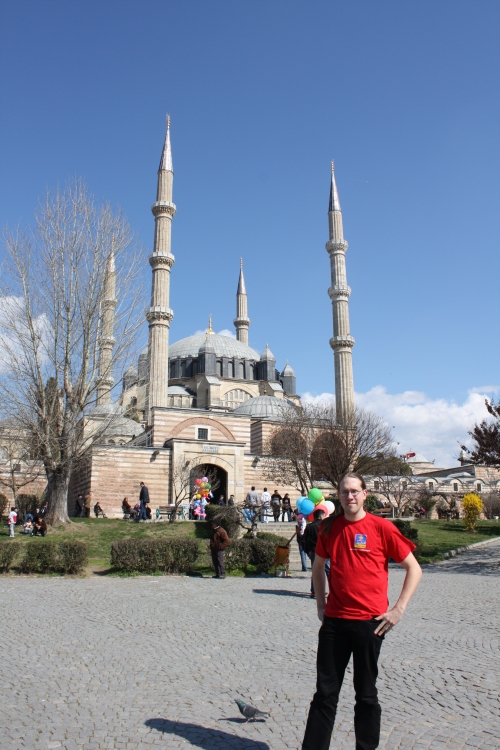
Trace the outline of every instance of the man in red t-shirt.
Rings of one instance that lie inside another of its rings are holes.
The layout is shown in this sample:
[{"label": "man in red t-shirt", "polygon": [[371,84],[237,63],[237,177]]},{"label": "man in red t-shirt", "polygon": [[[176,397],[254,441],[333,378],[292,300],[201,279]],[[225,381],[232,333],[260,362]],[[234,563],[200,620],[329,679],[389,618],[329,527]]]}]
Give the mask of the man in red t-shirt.
[{"label": "man in red t-shirt", "polygon": [[[352,654],[353,662],[355,697],[354,721],[357,750],[375,750],[379,743],[381,710],[377,697],[376,681],[378,673],[377,664],[383,638],[401,619],[407,606],[417,587],[421,576],[421,569],[412,553],[415,547],[391,522],[365,512],[363,505],[367,495],[364,479],[359,474],[347,473],[339,483],[339,495],[344,514],[324,521],[319,533],[313,569],[313,577],[319,618],[323,624],[320,629],[317,657],[317,688],[310,707],[302,750],[329,750],[339,696],[346,668]],[[389,609],[388,594],[388,561],[390,557],[405,568],[406,576],[401,593],[394,607]],[[327,558],[331,561],[328,599],[325,606],[325,565]]]}]

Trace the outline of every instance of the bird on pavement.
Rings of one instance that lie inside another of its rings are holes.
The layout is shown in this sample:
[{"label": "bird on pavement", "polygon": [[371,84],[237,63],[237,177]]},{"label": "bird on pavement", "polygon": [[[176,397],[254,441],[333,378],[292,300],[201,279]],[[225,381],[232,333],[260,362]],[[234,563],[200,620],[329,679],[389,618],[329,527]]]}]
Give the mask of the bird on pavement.
[{"label": "bird on pavement", "polygon": [[265,717],[269,716],[269,713],[263,712],[252,706],[247,704],[240,700],[235,700],[236,705],[237,704],[241,714],[245,717],[246,721],[245,723],[252,719],[260,718],[262,717],[265,721]]}]

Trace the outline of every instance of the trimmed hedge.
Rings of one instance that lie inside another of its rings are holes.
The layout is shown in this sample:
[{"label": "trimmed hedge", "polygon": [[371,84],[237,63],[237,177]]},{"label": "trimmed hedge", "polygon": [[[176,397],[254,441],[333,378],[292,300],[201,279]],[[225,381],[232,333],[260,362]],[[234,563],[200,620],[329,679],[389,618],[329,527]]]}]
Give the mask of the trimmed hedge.
[{"label": "trimmed hedge", "polygon": [[399,519],[395,519],[393,522],[403,536],[404,536],[416,545],[416,548],[413,553],[417,559],[420,555],[420,548],[418,536],[418,530],[413,523]]},{"label": "trimmed hedge", "polygon": [[20,571],[24,573],[52,573],[75,574],[82,572],[88,561],[88,547],[84,541],[63,541],[55,543],[51,541],[30,542],[23,545],[24,555],[20,563]]},{"label": "trimmed hedge", "polygon": [[199,542],[195,539],[157,539],[143,540],[130,538],[112,542],[111,548],[111,563],[116,568],[127,571],[150,572],[160,571],[168,573],[176,573],[187,572],[191,570],[198,557],[199,551]]},{"label": "trimmed hedge", "polygon": [[[289,541],[289,537],[285,537],[280,535],[275,534],[266,532],[257,532],[256,538],[267,541],[272,542],[277,545],[284,546],[288,545]],[[244,538],[249,539],[253,539],[251,532],[247,532]]]},{"label": "trimmed hedge", "polygon": [[6,542],[0,545],[0,573],[6,573],[9,571],[15,556],[19,550],[20,546],[19,542]]},{"label": "trimmed hedge", "polygon": [[238,540],[232,541],[225,551],[225,565],[227,570],[231,571],[239,569],[244,569],[249,565],[253,565],[267,572],[273,565],[276,547],[276,543],[272,541],[256,538],[246,538]]}]

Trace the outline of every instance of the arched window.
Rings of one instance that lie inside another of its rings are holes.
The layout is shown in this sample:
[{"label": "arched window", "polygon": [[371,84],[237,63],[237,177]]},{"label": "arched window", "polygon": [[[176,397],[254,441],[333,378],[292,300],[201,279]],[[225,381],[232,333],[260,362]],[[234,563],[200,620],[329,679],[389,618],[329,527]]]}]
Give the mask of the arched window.
[{"label": "arched window", "polygon": [[223,398],[223,405],[228,408],[233,409],[242,404],[252,396],[245,391],[241,389],[233,389],[225,394]]}]

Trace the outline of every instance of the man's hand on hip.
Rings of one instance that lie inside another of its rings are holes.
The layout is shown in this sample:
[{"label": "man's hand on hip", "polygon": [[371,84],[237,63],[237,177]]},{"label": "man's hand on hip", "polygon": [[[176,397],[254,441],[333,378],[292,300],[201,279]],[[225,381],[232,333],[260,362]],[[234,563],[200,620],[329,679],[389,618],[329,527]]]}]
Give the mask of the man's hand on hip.
[{"label": "man's hand on hip", "polygon": [[374,632],[377,635],[381,636],[386,634],[390,630],[401,620],[404,613],[400,608],[394,607],[384,614],[377,617],[374,619],[381,621],[379,625]]}]

